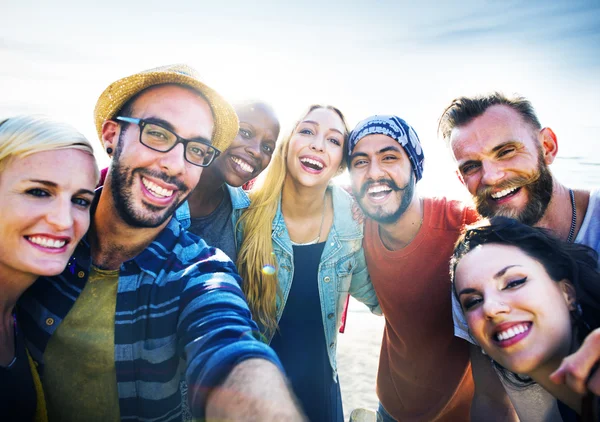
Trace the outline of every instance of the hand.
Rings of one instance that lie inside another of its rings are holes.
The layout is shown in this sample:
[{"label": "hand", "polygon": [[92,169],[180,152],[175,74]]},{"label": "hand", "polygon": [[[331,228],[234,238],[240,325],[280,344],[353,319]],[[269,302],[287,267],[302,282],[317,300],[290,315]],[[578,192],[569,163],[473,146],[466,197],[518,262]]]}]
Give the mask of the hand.
[{"label": "hand", "polygon": [[555,372],[550,375],[550,380],[557,384],[565,384],[574,391],[579,394],[583,395],[590,391],[595,395],[600,395],[600,371],[595,369],[600,360],[600,327],[591,332],[585,339],[579,350],[563,359],[561,365]]}]

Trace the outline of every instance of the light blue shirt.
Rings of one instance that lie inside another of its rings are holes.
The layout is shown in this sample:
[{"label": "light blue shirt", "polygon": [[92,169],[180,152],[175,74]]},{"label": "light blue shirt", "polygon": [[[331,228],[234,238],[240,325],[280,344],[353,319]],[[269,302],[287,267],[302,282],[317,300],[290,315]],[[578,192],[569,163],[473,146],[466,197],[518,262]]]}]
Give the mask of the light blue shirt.
[{"label": "light blue shirt", "polygon": [[[362,246],[363,234],[363,225],[353,220],[351,212],[353,201],[349,194],[338,186],[331,186],[334,211],[334,220],[325,245],[318,271],[318,285],[324,329],[330,363],[333,370],[334,379],[338,378],[336,356],[337,336],[346,299],[348,294],[367,305],[373,313],[381,315],[379,304],[367,270]],[[281,318],[291,288],[294,272],[293,248],[281,210],[281,199],[272,226],[273,247],[277,262],[277,275],[281,297],[277,297],[277,322]]]}]

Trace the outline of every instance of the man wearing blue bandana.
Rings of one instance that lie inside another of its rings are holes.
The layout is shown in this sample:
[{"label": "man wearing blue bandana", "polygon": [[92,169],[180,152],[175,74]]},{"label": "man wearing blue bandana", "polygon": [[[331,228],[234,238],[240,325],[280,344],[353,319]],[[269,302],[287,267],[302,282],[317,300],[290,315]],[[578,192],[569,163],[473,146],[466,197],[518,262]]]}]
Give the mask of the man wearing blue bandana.
[{"label": "man wearing blue bandana", "polygon": [[353,192],[366,217],[363,245],[368,269],[386,321],[381,350],[377,382],[377,392],[380,402],[378,413],[379,421],[465,421],[469,419],[469,410],[473,394],[473,382],[470,368],[468,343],[453,336],[448,263],[456,240],[462,227],[477,220],[477,212],[454,201],[443,198],[420,198],[415,191],[416,185],[423,175],[424,154],[416,131],[398,116],[375,115],[359,123],[349,136],[347,156]]}]

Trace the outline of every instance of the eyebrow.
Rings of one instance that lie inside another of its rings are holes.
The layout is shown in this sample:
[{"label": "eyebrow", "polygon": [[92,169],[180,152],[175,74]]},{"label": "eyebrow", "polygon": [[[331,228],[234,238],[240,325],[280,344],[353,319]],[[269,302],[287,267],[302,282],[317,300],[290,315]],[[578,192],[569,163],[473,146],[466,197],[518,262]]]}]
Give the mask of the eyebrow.
[{"label": "eyebrow", "polygon": [[[383,148],[375,153],[375,155],[380,155],[390,151],[401,153],[400,148],[399,148],[395,146],[390,146]],[[352,160],[356,157],[368,157],[368,153],[360,152],[360,151],[350,155],[350,161]]]},{"label": "eyebrow", "polygon": [[[509,265],[505,267],[504,267],[493,276],[494,279],[498,279],[504,275],[508,270],[514,267],[520,267],[520,265]],[[476,293],[479,291],[473,288],[466,288],[461,290],[458,294],[459,297],[464,294]]]},{"label": "eyebrow", "polygon": [[392,151],[401,153],[401,151],[399,147],[395,146],[390,146],[383,148],[375,153],[377,154],[382,154],[386,152]]},{"label": "eyebrow", "polygon": [[[318,126],[320,126],[318,122],[310,120],[305,120],[300,123],[307,123],[312,124]],[[334,131],[338,133],[342,136],[344,136],[342,132],[335,128],[329,128],[329,130]]]},{"label": "eyebrow", "polygon": [[[57,188],[58,184],[54,182],[46,180],[36,179],[30,179],[27,181],[31,182],[41,184],[48,187]],[[77,191],[77,194],[88,194],[92,196],[94,196],[94,192],[86,189],[81,189]]]},{"label": "eyebrow", "polygon": [[[492,153],[496,153],[507,146],[508,145],[515,144],[522,145],[521,141],[514,140],[510,140],[499,144],[492,148],[491,151]],[[459,165],[459,169],[462,171],[463,168],[468,165],[481,162],[481,160],[469,160]]]},{"label": "eyebrow", "polygon": [[520,267],[520,265],[508,265],[496,273],[493,278],[496,279],[497,279],[503,276],[507,271],[508,270],[514,267]]},{"label": "eyebrow", "polygon": [[208,139],[202,136],[191,138],[184,138],[177,134],[173,125],[169,122],[163,119],[156,117],[150,117],[141,119],[149,123],[156,124],[161,126],[177,135],[180,138],[187,141],[198,141],[212,145],[212,139]]},{"label": "eyebrow", "polygon": [[508,145],[513,144],[522,144],[522,142],[520,141],[514,140],[511,140],[504,142],[495,146],[491,151],[493,152],[497,152]]},{"label": "eyebrow", "polygon": [[462,290],[458,293],[458,295],[459,297],[464,294],[476,293],[477,291],[476,289],[472,288],[466,288]]}]

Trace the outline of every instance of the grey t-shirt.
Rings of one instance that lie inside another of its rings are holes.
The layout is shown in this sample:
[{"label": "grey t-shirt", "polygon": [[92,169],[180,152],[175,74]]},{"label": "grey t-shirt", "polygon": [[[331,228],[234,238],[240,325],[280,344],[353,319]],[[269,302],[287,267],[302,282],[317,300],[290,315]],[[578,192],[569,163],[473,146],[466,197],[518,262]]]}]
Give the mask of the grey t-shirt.
[{"label": "grey t-shirt", "polygon": [[210,214],[206,216],[191,219],[191,225],[187,230],[201,237],[208,245],[222,250],[235,263],[237,256],[232,219],[233,207],[227,189],[223,199],[217,208]]}]

